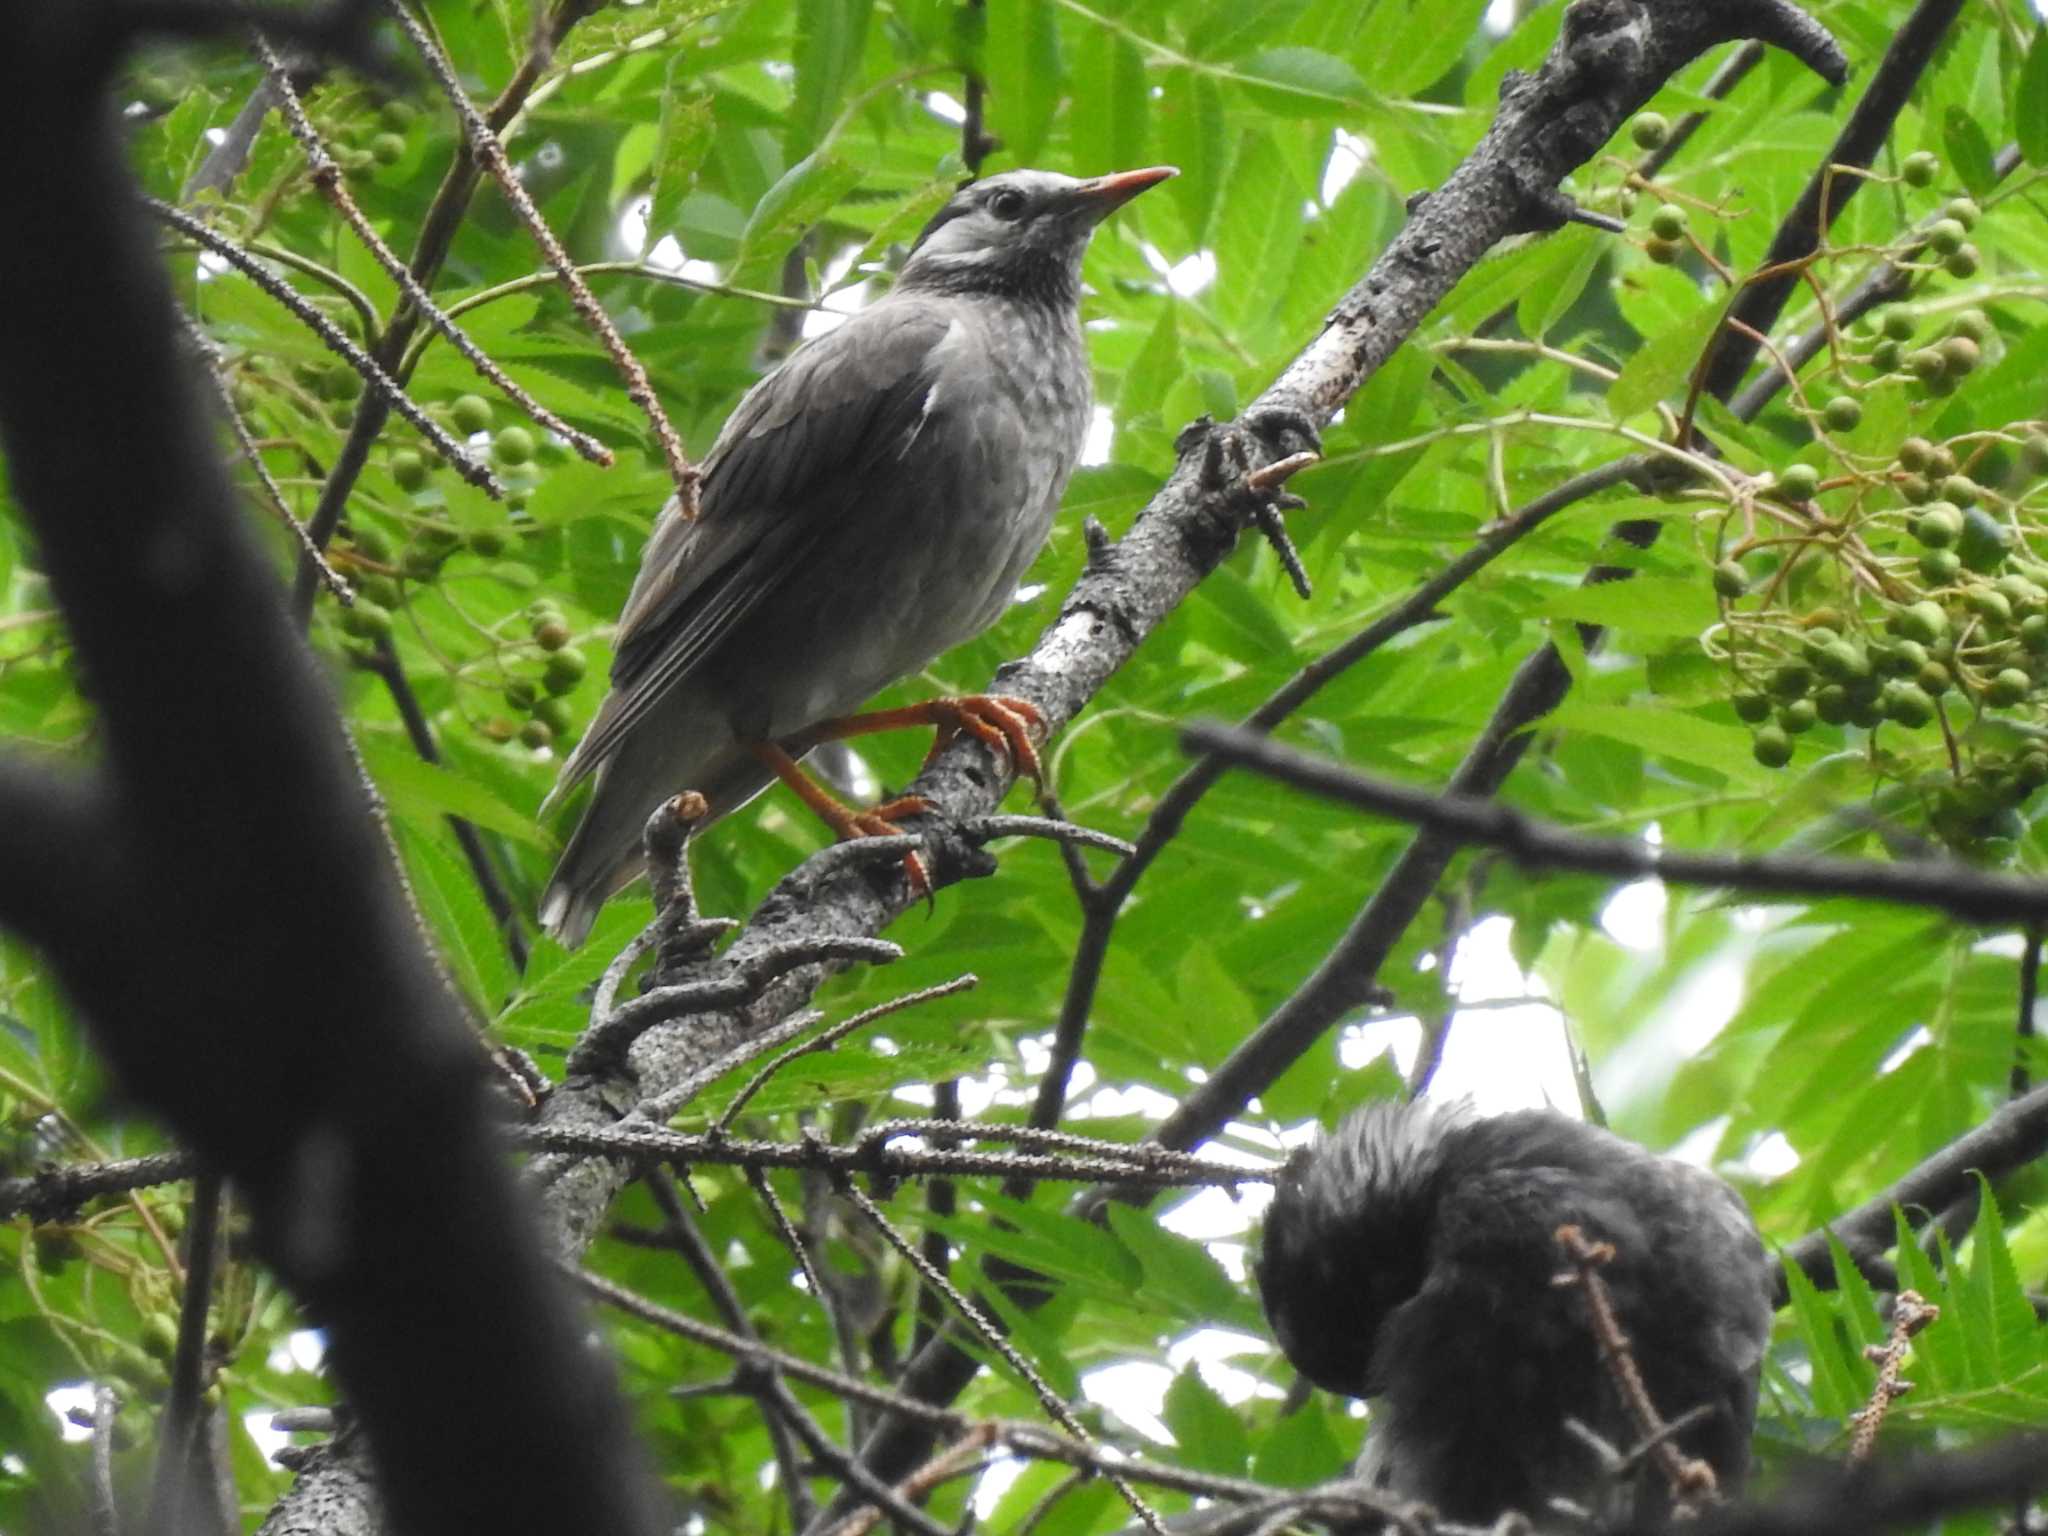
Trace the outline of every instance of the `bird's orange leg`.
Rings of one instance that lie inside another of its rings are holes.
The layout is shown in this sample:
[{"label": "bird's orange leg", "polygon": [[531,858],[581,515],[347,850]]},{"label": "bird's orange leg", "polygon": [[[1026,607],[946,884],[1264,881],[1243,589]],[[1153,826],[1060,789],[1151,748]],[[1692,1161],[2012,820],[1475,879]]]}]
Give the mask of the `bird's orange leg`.
[{"label": "bird's orange leg", "polygon": [[819,743],[889,730],[929,726],[937,732],[926,766],[961,734],[971,735],[1008,762],[1018,775],[1040,782],[1043,773],[1034,736],[1044,726],[1041,712],[1026,699],[1004,695],[970,695],[940,698],[913,705],[826,720],[804,732],[801,739],[806,749]]},{"label": "bird's orange leg", "polygon": [[[899,835],[896,821],[931,810],[930,802],[919,796],[906,795],[864,812],[845,805],[810,777],[790,753],[774,743],[749,743],[749,750],[785,784],[842,841],[866,837]],[[930,877],[921,857],[913,851],[904,855],[904,866],[915,895],[931,896]]]}]

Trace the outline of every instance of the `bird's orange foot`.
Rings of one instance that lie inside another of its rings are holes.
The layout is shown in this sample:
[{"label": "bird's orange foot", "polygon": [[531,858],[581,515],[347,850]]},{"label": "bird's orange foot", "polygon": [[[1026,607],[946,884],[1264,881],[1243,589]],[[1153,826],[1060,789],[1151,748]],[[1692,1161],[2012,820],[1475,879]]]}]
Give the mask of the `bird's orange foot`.
[{"label": "bird's orange foot", "polygon": [[[869,837],[902,835],[896,822],[932,810],[930,802],[920,796],[905,795],[869,810],[857,810],[844,804],[805,773],[794,758],[782,748],[770,743],[755,743],[751,748],[755,756],[792,790],[813,813],[831,829],[840,842]],[[902,861],[914,896],[929,900],[933,893],[928,869],[917,851],[905,853]]]},{"label": "bird's orange foot", "polygon": [[1043,733],[1043,715],[1029,700],[1007,695],[966,695],[931,700],[912,705],[826,720],[808,729],[800,739],[801,751],[826,741],[899,729],[930,726],[937,732],[926,766],[963,733],[972,736],[1006,761],[1017,775],[1042,782],[1042,767],[1035,738]]}]

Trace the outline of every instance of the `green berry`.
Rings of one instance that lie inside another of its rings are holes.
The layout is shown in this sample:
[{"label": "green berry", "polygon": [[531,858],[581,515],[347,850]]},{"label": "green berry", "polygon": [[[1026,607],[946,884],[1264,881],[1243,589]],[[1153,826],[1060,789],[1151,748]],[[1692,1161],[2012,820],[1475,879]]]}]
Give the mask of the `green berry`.
[{"label": "green berry", "polygon": [[400,134],[393,132],[381,132],[372,138],[369,148],[370,155],[376,163],[387,166],[394,165],[404,157],[407,146],[405,138]]},{"label": "green berry", "polygon": [[1642,112],[1633,119],[1630,130],[1632,140],[1637,147],[1644,150],[1655,150],[1667,142],[1670,130],[1668,120],[1660,114],[1653,112]]},{"label": "green berry", "polygon": [[418,113],[411,103],[401,100],[392,100],[383,104],[379,110],[379,123],[386,130],[396,133],[404,133],[417,118]]},{"label": "green berry", "polygon": [[1968,231],[1961,222],[1951,218],[1945,218],[1933,223],[1927,234],[1927,245],[1938,254],[1945,257],[1959,251],[1967,239]]},{"label": "green berry", "polygon": [[1747,590],[1749,579],[1748,573],[1740,563],[1731,558],[1717,563],[1712,572],[1713,587],[1720,596],[1731,599],[1738,598]]},{"label": "green berry", "polygon": [[495,716],[486,721],[481,728],[482,734],[494,742],[503,743],[509,742],[516,736],[518,727],[511,720],[501,716]]},{"label": "green berry", "polygon": [[538,700],[532,709],[533,717],[547,725],[557,739],[567,738],[572,733],[573,715],[565,700],[559,697],[549,696]]},{"label": "green berry", "polygon": [[396,608],[402,604],[402,595],[396,582],[384,575],[374,572],[352,573],[351,578],[359,595],[388,609]]},{"label": "green berry", "polygon": [[1938,661],[1929,661],[1916,675],[1914,680],[1929,696],[1938,697],[1953,686],[1953,677],[1947,666]]},{"label": "green berry", "polygon": [[557,652],[567,645],[571,636],[568,625],[557,617],[535,625],[532,632],[534,640],[544,651]]},{"label": "green berry", "polygon": [[1836,640],[1825,647],[1815,659],[1816,671],[1840,683],[1871,676],[1872,667],[1866,652],[1851,640]]},{"label": "green berry", "polygon": [[1966,376],[1975,370],[1981,358],[1981,351],[1977,342],[1965,335],[1954,335],[1940,342],[1938,349],[1944,360],[1946,375],[1959,378]]},{"label": "green berry", "polygon": [[2015,777],[2022,787],[2031,791],[2048,783],[2048,752],[2033,750],[2023,755],[2015,766]]},{"label": "green berry", "polygon": [[401,489],[411,492],[419,491],[427,482],[428,470],[425,460],[419,452],[409,448],[395,451],[390,457],[390,470],[394,479]]},{"label": "green berry", "polygon": [[1923,582],[1932,587],[1946,586],[1954,582],[1960,574],[1963,567],[1961,557],[1952,549],[1929,549],[1922,553],[1917,563],[1917,567]]},{"label": "green berry", "polygon": [[1908,156],[1900,167],[1901,178],[1909,185],[1918,188],[1930,187],[1940,173],[1941,163],[1938,157],[1927,151],[1919,151]]},{"label": "green berry", "polygon": [[490,403],[480,395],[466,393],[453,401],[449,408],[449,419],[460,434],[466,437],[490,428],[493,415]]},{"label": "green berry", "polygon": [[1887,339],[1876,343],[1869,356],[1870,365],[1879,372],[1888,374],[1898,371],[1903,359],[1903,348],[1899,342]]},{"label": "green berry", "polygon": [[1945,271],[1952,277],[1965,280],[1974,277],[1980,269],[1982,255],[1974,244],[1967,242],[1946,257],[1943,264]]},{"label": "green berry", "polygon": [[1851,432],[1860,424],[1862,417],[1862,407],[1856,399],[1848,396],[1838,396],[1829,400],[1823,409],[1823,419],[1830,430],[1838,432]]},{"label": "green berry", "polygon": [[554,732],[545,722],[538,719],[530,718],[519,726],[518,737],[522,744],[536,751],[550,746],[554,739]]},{"label": "green berry", "polygon": [[1767,687],[1772,696],[1780,700],[1787,701],[1804,696],[1812,683],[1812,670],[1805,663],[1788,661],[1777,666],[1768,676]]},{"label": "green berry", "polygon": [[[1819,720],[1817,704],[1811,699],[1799,699],[1784,704],[1776,712],[1778,724],[1787,734],[1796,735],[1811,731]],[[1846,705],[1846,693],[1842,698]]]},{"label": "green berry", "polygon": [[509,426],[498,431],[492,443],[493,456],[502,464],[513,466],[521,465],[531,461],[537,448],[532,433],[523,427]]},{"label": "green berry", "polygon": [[1931,348],[1924,348],[1915,351],[1904,358],[1906,369],[1924,383],[1940,380],[1946,373],[1946,360],[1939,351]]},{"label": "green berry", "polygon": [[1927,664],[1930,658],[1926,647],[1917,641],[1901,640],[1894,643],[1887,656],[1887,671],[1896,676],[1912,676]]},{"label": "green berry", "polygon": [[1933,478],[1940,479],[1956,472],[1957,461],[1953,452],[1946,443],[1932,445],[1928,468],[1928,472]]},{"label": "green berry", "polygon": [[1644,252],[1647,258],[1654,263],[1662,265],[1672,265],[1678,263],[1686,248],[1679,242],[1653,236],[1644,242]]},{"label": "green berry", "polygon": [[1897,462],[1902,469],[1916,473],[1924,473],[1932,463],[1933,446],[1925,437],[1911,436],[1900,442],[1897,452]]},{"label": "green berry", "polygon": [[1962,532],[1957,547],[1964,564],[1973,571],[1988,573],[2001,564],[2011,552],[2013,540],[2012,530],[1980,507],[1970,506],[1964,509]]},{"label": "green berry", "polygon": [[2013,615],[2010,602],[2003,594],[1992,589],[1979,587],[1968,591],[1965,598],[1967,606],[1984,620],[1989,627],[2002,628],[2010,625]]},{"label": "green berry", "polygon": [[1932,698],[1920,687],[1913,683],[1895,682],[1887,686],[1880,701],[1880,707],[1885,717],[1909,728],[1918,728],[1929,724],[1934,718],[1936,707]]},{"label": "green berry", "polygon": [[498,528],[478,528],[470,531],[467,540],[470,551],[482,558],[496,558],[504,553],[507,547],[506,535]]},{"label": "green berry", "polygon": [[516,677],[508,680],[503,690],[503,699],[508,707],[523,712],[531,709],[540,695],[537,685],[530,679]]},{"label": "green berry", "polygon": [[1780,498],[1789,501],[1803,501],[1811,499],[1819,489],[1819,472],[1812,465],[1795,463],[1780,471],[1777,476],[1777,490]]},{"label": "green berry", "polygon": [[1687,226],[1687,216],[1682,208],[1670,203],[1659,205],[1650,218],[1650,230],[1656,238],[1667,241],[1679,241],[1684,236]]},{"label": "green berry", "polygon": [[1772,706],[1768,697],[1760,692],[1744,690],[1731,695],[1731,703],[1738,718],[1746,723],[1757,724],[1769,718]]},{"label": "green berry", "polygon": [[1925,476],[1917,473],[1905,473],[1898,477],[1895,484],[1902,499],[1910,504],[1923,504],[1931,500],[1934,494],[1933,488]]},{"label": "green berry", "polygon": [[393,553],[393,547],[387,536],[379,529],[373,526],[352,521],[349,526],[348,537],[351,545],[362,557],[381,564],[389,563]]},{"label": "green berry", "polygon": [[559,695],[573,690],[586,674],[587,664],[580,652],[570,648],[555,650],[548,657],[543,670],[542,683],[548,693]]},{"label": "green berry", "polygon": [[1757,731],[1753,744],[1753,754],[1757,762],[1766,767],[1775,768],[1783,767],[1791,761],[1793,754],[1793,746],[1790,736],[1778,725],[1764,725]]},{"label": "green berry", "polygon": [[2022,645],[2031,655],[2048,655],[2048,616],[2035,614],[2024,618],[2019,628],[2019,635]]},{"label": "green berry", "polygon": [[1883,334],[1889,339],[1903,343],[1911,339],[1917,330],[1918,318],[1915,312],[1907,306],[1894,306],[1886,311],[1881,322]]},{"label": "green berry", "polygon": [[1899,611],[1900,633],[1902,637],[1931,646],[1947,634],[1949,623],[1946,610],[1939,604],[1930,600],[1920,600]]},{"label": "green berry", "polygon": [[1994,707],[2010,707],[2025,701],[2032,689],[2032,680],[2026,672],[2017,668],[2009,667],[2000,670],[1991,680],[1984,692],[1985,701]]},{"label": "green berry", "polygon": [[391,633],[392,616],[386,608],[359,595],[354,603],[340,610],[339,626],[344,633],[359,638],[373,638]]},{"label": "green berry", "polygon": [[1958,508],[1945,502],[1937,501],[1926,506],[1912,521],[1912,534],[1918,542],[1930,549],[1946,549],[1954,545],[1960,537],[1963,529],[1963,516]]},{"label": "green berry", "polygon": [[1813,707],[1819,720],[1827,724],[1838,726],[1849,722],[1852,718],[1853,702],[1846,688],[1837,684],[1830,684],[1817,691],[1813,698]]},{"label": "green berry", "polygon": [[1998,578],[1994,584],[1994,589],[2005,595],[2017,611],[2040,611],[2044,601],[2044,597],[2048,597],[2036,583],[2017,573],[2009,573]]},{"label": "green berry", "polygon": [[1981,210],[1975,201],[1967,197],[1960,196],[1949,201],[1945,206],[1943,212],[1945,218],[1959,223],[1966,229],[1973,229],[1981,215]]},{"label": "green berry", "polygon": [[1965,337],[1980,344],[1988,338],[1993,328],[1988,318],[1981,309],[1969,309],[1956,314],[1951,328],[1955,335]]}]

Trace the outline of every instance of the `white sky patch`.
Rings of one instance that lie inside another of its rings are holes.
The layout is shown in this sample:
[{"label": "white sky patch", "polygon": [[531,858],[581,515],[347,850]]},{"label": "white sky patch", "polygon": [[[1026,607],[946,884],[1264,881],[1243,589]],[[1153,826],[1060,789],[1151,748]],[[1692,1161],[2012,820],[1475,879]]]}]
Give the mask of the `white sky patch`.
[{"label": "white sky patch", "polygon": [[689,258],[678,240],[671,234],[664,235],[647,249],[652,198],[645,195],[630,199],[618,218],[615,235],[622,250],[635,254],[648,266],[701,282],[718,282],[723,275],[713,263]]},{"label": "white sky patch", "polygon": [[[1438,1098],[1469,1097],[1482,1113],[1495,1114],[1518,1108],[1550,1106],[1577,1117],[1578,1098],[1561,1018],[1555,1008],[1538,1001],[1515,1006],[1461,1011],[1451,1029],[1430,1094]],[[1511,923],[1504,917],[1492,917],[1473,927],[1459,946],[1450,979],[1452,993],[1464,1004],[1543,995],[1541,983],[1523,973],[1513,959],[1509,941]]]},{"label": "white sky patch", "polygon": [[1102,1406],[1138,1432],[1160,1444],[1172,1445],[1173,1440],[1161,1417],[1165,1392],[1171,1384],[1174,1373],[1162,1364],[1128,1360],[1085,1373],[1081,1378],[1082,1393],[1088,1400]]},{"label": "white sky patch", "polygon": [[1028,1463],[1016,1457],[1003,1457],[992,1462],[982,1474],[972,1499],[972,1505],[977,1517],[985,1521],[992,1517],[1000,1501],[1024,1470]]},{"label": "white sky patch", "polygon": [[1660,950],[1664,942],[1664,925],[1669,906],[1668,893],[1660,880],[1642,880],[1627,885],[1618,890],[1603,909],[1600,920],[1602,927],[1614,941],[1631,950],[1649,952]]},{"label": "white sky patch", "polygon": [[1518,8],[1517,0],[1491,0],[1484,17],[1484,25],[1487,32],[1494,37],[1503,36],[1511,29],[1516,19]]},{"label": "white sky patch", "polygon": [[1933,1043],[1933,1038],[1925,1026],[1917,1027],[1884,1059],[1879,1068],[1880,1075],[1893,1072],[1912,1056]]},{"label": "white sky patch", "polygon": [[1319,192],[1320,203],[1326,208],[1332,206],[1345,187],[1363,170],[1370,152],[1369,141],[1340,128],[1334,131],[1331,150],[1326,162]]},{"label": "white sky patch", "polygon": [[1093,409],[1080,460],[1081,465],[1099,465],[1108,462],[1114,435],[1114,418],[1109,408],[1097,404]]},{"label": "white sky patch", "polygon": [[1204,248],[1177,261],[1171,261],[1155,246],[1147,242],[1140,245],[1141,254],[1148,265],[1163,278],[1170,290],[1178,296],[1188,299],[1196,296],[1212,284],[1218,272],[1217,258],[1212,250]]},{"label": "white sky patch", "polygon": [[858,254],[858,249],[847,248],[834,256],[822,273],[823,285],[827,292],[823,309],[810,311],[805,317],[801,333],[806,340],[825,334],[843,324],[848,317],[865,307],[871,296],[870,285],[864,281],[833,292],[834,286],[849,273]]},{"label": "white sky patch", "polygon": [[1285,1395],[1281,1388],[1234,1364],[1236,1357],[1249,1355],[1263,1359],[1274,1347],[1267,1341],[1222,1328],[1202,1328],[1175,1341],[1168,1350],[1168,1364],[1177,1372],[1194,1363],[1203,1381],[1228,1402],[1241,1402],[1256,1396],[1277,1399]]},{"label": "white sky patch", "polygon": [[1753,1175],[1763,1180],[1775,1180],[1792,1172],[1800,1163],[1799,1154],[1782,1134],[1774,1132],[1760,1140],[1742,1161],[1742,1166]]},{"label": "white sky patch", "polygon": [[272,1422],[274,1410],[260,1409],[244,1413],[242,1420],[244,1429],[267,1462],[274,1462],[277,1451],[291,1443],[291,1433],[274,1428]]},{"label": "white sky patch", "polygon": [[934,115],[949,123],[957,125],[964,122],[966,114],[964,104],[945,92],[934,91],[927,93],[924,99],[926,108]]},{"label": "white sky patch", "polygon": [[45,1394],[45,1403],[58,1420],[62,1439],[67,1442],[79,1442],[91,1439],[92,1429],[71,1420],[71,1410],[76,1409],[89,1416],[94,1412],[95,1386],[92,1382],[78,1382],[61,1385]]}]

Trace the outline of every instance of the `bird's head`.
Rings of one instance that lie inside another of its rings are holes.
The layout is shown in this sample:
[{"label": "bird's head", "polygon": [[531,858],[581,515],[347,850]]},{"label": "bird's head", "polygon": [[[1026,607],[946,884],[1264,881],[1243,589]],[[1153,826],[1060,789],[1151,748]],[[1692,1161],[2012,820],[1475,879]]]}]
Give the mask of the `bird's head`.
[{"label": "bird's head", "polygon": [[1143,191],[1177,174],[1174,168],[1161,166],[1114,173],[1087,180],[1036,170],[1008,171],[962,187],[922,230],[898,282],[900,288],[1017,297],[1070,306],[1078,301],[1080,261],[1092,231],[1106,216]]}]

